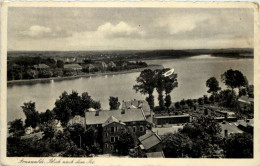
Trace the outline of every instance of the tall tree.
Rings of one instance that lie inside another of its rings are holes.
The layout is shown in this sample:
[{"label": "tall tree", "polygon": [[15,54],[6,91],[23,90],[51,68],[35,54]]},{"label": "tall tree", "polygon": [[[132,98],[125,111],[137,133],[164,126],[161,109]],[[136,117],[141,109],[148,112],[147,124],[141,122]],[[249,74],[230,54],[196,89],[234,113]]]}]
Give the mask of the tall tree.
[{"label": "tall tree", "polygon": [[116,97],[110,96],[109,100],[110,110],[115,110],[119,109],[120,103],[118,100],[118,97]]},{"label": "tall tree", "polygon": [[31,102],[31,101],[27,103],[23,103],[25,104],[22,106],[21,106],[24,113],[26,117],[25,122],[25,127],[27,127],[32,126],[30,127],[34,128],[40,123],[40,119],[38,111],[36,111],[35,104],[35,102]]},{"label": "tall tree", "polygon": [[151,109],[155,108],[154,107],[154,99],[153,92],[156,85],[156,80],[155,73],[154,71],[150,69],[146,69],[141,72],[139,77],[137,77],[136,82],[137,80],[137,84],[133,86],[133,88],[136,92],[140,92],[142,94],[147,94],[149,95],[146,99]]},{"label": "tall tree", "polygon": [[215,96],[218,91],[222,89],[219,87],[219,83],[215,77],[212,77],[210,78],[206,81],[206,86],[209,88],[207,92],[210,93],[211,93]]},{"label": "tall tree", "polygon": [[134,148],[135,144],[134,143],[134,139],[130,133],[126,132],[127,133],[122,133],[119,137],[119,139],[116,143],[115,147],[121,155],[128,155],[129,149]]},{"label": "tall tree", "polygon": [[228,70],[220,76],[222,80],[229,89],[230,87],[233,92],[235,88],[237,88],[246,87],[248,84],[247,78],[240,72],[241,71],[235,70],[230,69]]}]

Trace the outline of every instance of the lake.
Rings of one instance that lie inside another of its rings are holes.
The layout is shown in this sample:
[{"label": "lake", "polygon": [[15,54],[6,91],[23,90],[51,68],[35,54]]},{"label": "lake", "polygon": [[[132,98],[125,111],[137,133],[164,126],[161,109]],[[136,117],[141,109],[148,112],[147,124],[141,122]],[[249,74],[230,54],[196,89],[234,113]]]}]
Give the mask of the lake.
[{"label": "lake", "polygon": [[[91,97],[95,100],[100,101],[103,109],[109,109],[109,97],[112,96],[119,97],[120,103],[122,100],[141,99],[145,99],[146,96],[135,92],[132,85],[136,84],[136,78],[139,76],[140,72],[132,73],[114,75],[79,78],[71,80],[55,81],[51,81],[48,83],[36,83],[32,85],[27,84],[7,86],[7,107],[8,111],[7,116],[7,120],[10,121],[19,118],[25,119],[25,117],[21,107],[23,103],[31,101],[36,102],[36,108],[39,112],[43,112],[47,109],[52,109],[57,98],[58,99],[62,92],[66,91],[70,93],[74,90],[80,94],[83,92],[88,92]],[[193,57],[180,59],[147,60],[145,61],[149,64],[160,64],[167,68],[174,68],[176,73],[178,74],[178,87],[171,92],[172,101],[178,101],[182,99],[197,98],[202,96],[207,93],[206,80],[214,75],[220,82],[220,75],[229,69],[233,69],[240,70],[247,77],[249,84],[253,84],[254,78],[253,69],[254,59],[238,59],[215,57],[208,55],[202,55]],[[155,90],[154,94],[155,96],[155,102],[157,105],[157,94]],[[221,83],[222,90],[227,87]]]}]

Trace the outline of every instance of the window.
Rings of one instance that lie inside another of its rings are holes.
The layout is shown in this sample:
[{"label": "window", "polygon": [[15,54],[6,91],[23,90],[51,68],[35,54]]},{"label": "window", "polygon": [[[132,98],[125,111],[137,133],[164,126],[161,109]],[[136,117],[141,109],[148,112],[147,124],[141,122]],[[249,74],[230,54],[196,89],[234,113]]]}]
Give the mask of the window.
[{"label": "window", "polygon": [[115,132],[115,128],[113,127],[111,127],[111,133],[114,133]]},{"label": "window", "polygon": [[110,150],[113,150],[113,145],[111,145],[110,148]]},{"label": "window", "polygon": [[106,132],[105,136],[106,134],[106,137],[108,137],[108,133]]},{"label": "window", "polygon": [[117,126],[116,128],[115,126],[115,132],[119,131],[118,130]]},{"label": "window", "polygon": [[133,126],[133,132],[136,132],[136,126]]},{"label": "window", "polygon": [[108,148],[108,144],[106,142],[105,147],[107,150]]},{"label": "window", "polygon": [[140,132],[143,132],[144,131],[144,127],[142,126],[140,126]]},{"label": "window", "polygon": [[111,137],[111,141],[112,143],[115,142],[115,137]]},{"label": "window", "polygon": [[115,141],[116,143],[119,139],[119,136],[115,137]]}]

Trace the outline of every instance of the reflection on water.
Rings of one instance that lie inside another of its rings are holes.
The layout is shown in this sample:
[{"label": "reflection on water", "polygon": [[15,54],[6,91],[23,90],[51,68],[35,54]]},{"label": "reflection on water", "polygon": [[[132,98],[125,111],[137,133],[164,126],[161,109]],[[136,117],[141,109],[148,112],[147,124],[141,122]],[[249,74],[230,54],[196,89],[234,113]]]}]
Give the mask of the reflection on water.
[{"label": "reflection on water", "polygon": [[[134,73],[130,73],[117,75],[97,76],[86,77],[73,79],[48,81],[34,84],[28,84],[8,86],[8,94],[7,96],[8,100],[7,104],[8,114],[8,121],[17,118],[25,118],[21,108],[24,102],[32,101],[36,102],[36,107],[39,112],[45,111],[47,109],[52,109],[57,98],[58,99],[62,92],[66,91],[70,94],[74,89],[80,94],[87,91],[92,98],[101,102],[102,108],[107,109],[109,108],[109,97],[114,96],[119,97],[119,100],[144,99],[146,96],[136,93],[133,89],[133,85],[137,82],[135,81],[139,74],[138,72]],[[186,98],[197,98],[207,93],[206,82],[207,79],[213,76],[217,78],[220,82],[220,75],[230,68],[242,71],[247,77],[251,85],[253,82],[253,59],[239,59],[221,58],[217,57],[211,58],[206,55],[195,58],[158,60],[148,60],[147,63],[152,64],[162,64],[164,67],[173,68],[178,75],[178,87],[172,91],[171,95],[174,102]],[[157,105],[157,96],[156,91],[154,92],[155,98],[155,102]],[[222,88],[226,87],[221,83]]]}]

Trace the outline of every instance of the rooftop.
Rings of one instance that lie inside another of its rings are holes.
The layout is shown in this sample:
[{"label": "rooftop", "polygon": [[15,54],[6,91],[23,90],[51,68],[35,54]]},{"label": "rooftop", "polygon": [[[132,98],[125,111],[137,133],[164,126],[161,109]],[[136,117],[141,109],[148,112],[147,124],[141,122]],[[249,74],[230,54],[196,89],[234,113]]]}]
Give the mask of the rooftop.
[{"label": "rooftop", "polygon": [[225,122],[227,123],[220,123],[221,128],[222,128],[221,134],[224,138],[225,134],[225,130],[229,131],[228,132],[228,134],[233,133],[242,133],[244,132],[237,127],[238,125],[238,123],[231,123]]},{"label": "rooftop", "polygon": [[184,114],[180,115],[168,115],[158,116],[153,117],[155,118],[168,118],[181,117],[188,117],[191,115],[187,114]]},{"label": "rooftop", "polygon": [[254,98],[251,98],[247,96],[241,96],[238,100],[238,101],[250,104],[252,102],[254,102]]},{"label": "rooftop", "polygon": [[150,107],[147,101],[143,100],[134,100],[136,99],[129,101],[123,101],[122,104],[122,109],[130,109],[139,108],[143,109],[144,113],[146,116],[150,115]]},{"label": "rooftop", "polygon": [[34,65],[35,68],[41,69],[45,69],[49,68],[49,66],[45,64],[37,64],[39,65]]},{"label": "rooftop", "polygon": [[106,121],[106,122],[102,124],[102,127],[106,126],[114,122],[119,123],[124,125],[126,124],[117,119],[113,116],[110,116]]},{"label": "rooftop", "polygon": [[151,131],[140,137],[138,139],[141,143],[143,145],[144,149],[151,149],[149,148],[153,147],[161,142],[161,138],[155,133]]},{"label": "rooftop", "polygon": [[106,110],[98,111],[85,112],[85,115],[86,125],[102,124],[105,123],[108,118],[112,116],[117,119],[123,122],[143,121],[147,120],[146,119],[142,110],[140,109],[128,109],[123,112],[125,113],[122,113],[122,110],[118,109],[120,110]]},{"label": "rooftop", "polygon": [[65,63],[64,68],[81,68],[83,67],[78,64],[66,64]]}]

